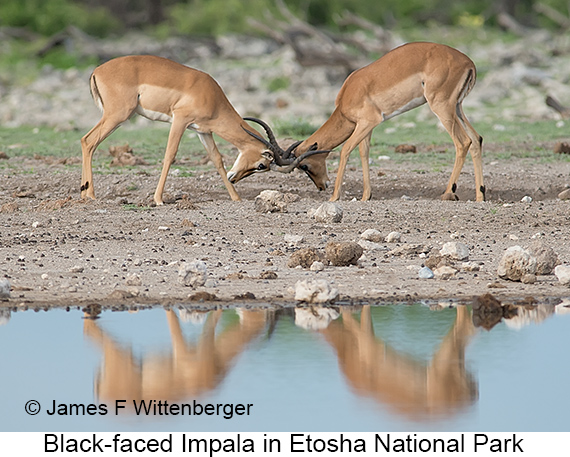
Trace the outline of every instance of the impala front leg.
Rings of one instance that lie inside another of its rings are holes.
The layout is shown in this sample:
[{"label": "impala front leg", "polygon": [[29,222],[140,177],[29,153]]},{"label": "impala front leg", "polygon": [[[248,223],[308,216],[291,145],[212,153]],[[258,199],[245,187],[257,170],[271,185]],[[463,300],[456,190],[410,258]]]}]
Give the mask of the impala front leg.
[{"label": "impala front leg", "polygon": [[222,157],[214,141],[212,134],[209,134],[198,132],[199,138],[206,149],[210,158],[219,174],[230,196],[233,201],[239,201],[241,200],[233,185],[229,180],[224,166]]},{"label": "impala front leg", "polygon": [[179,144],[183,134],[187,127],[187,123],[183,119],[179,121],[174,117],[170,131],[164,158],[162,171],[159,180],[154,196],[154,202],[158,205],[163,205],[163,200],[162,198],[166,180],[169,170],[174,160],[178,150]]}]

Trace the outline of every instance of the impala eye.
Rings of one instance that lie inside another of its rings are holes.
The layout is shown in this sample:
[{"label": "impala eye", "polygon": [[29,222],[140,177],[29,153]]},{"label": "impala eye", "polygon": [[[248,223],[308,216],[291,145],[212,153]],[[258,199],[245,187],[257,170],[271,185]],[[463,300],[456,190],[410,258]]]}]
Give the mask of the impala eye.
[{"label": "impala eye", "polygon": [[267,169],[267,166],[265,164],[261,163],[260,163],[257,168],[257,170],[261,171]]},{"label": "impala eye", "polygon": [[308,165],[304,164],[302,165],[300,165],[299,168],[304,171],[307,172],[309,171],[309,169]]}]

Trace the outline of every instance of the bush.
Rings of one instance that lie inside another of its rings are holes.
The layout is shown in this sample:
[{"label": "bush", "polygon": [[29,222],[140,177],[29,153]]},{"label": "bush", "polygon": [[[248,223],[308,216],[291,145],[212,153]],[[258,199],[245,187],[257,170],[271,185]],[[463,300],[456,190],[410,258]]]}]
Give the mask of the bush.
[{"label": "bush", "polygon": [[91,34],[101,36],[106,34],[118,28],[119,24],[105,8],[99,8],[92,10],[68,0],[3,0],[0,4],[0,26],[23,27],[35,32],[45,35],[51,35],[64,29],[70,25],[74,25]]}]

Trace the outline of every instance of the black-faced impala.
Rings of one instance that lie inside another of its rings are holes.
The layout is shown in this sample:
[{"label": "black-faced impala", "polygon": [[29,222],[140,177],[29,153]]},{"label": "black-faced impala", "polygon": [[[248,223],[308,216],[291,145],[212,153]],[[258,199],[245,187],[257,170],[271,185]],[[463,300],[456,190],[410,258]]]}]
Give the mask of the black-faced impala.
[{"label": "black-faced impala", "polygon": [[[343,178],[349,155],[358,145],[363,171],[363,191],[362,200],[369,200],[371,196],[369,168],[369,148],[373,129],[382,122],[426,103],[441,122],[453,141],[456,152],[455,162],[450,179],[442,199],[447,200],[457,200],[456,192],[457,182],[467,154],[470,148],[474,166],[476,201],[485,201],[485,191],[482,168],[482,138],[469,123],[462,109],[462,102],[474,86],[476,78],[476,68],[471,59],[456,49],[444,45],[424,42],[417,42],[403,45],[391,51],[378,60],[352,73],[345,81],[336,99],[336,107],[329,119],[312,135],[296,147],[292,154],[299,156],[312,149],[330,150],[343,143],[334,189],[330,200],[335,201],[340,198]],[[320,190],[325,190],[328,179],[325,160],[328,154],[318,154],[305,160],[299,166],[312,180]]]},{"label": "black-faced impala", "polygon": [[[161,175],[154,196],[154,200],[157,205],[164,203],[162,197],[168,172],[176,156],[181,138],[186,128],[195,130],[223,181],[232,200],[240,199],[232,184],[253,173],[266,171],[271,167],[290,171],[312,152],[298,158],[261,138],[241,117],[233,107],[216,81],[208,74],[161,57],[144,55],[120,57],[109,61],[96,68],[90,77],[90,86],[93,99],[103,112],[102,118],[81,140],[83,162],[81,184],[81,197],[95,198],[92,168],[92,156],[99,144],[136,112],[148,119],[172,123],[167,143]],[[230,173],[226,173],[221,155],[213,139],[213,133],[236,146],[239,154]],[[288,160],[281,159],[283,155],[290,156]]]}]

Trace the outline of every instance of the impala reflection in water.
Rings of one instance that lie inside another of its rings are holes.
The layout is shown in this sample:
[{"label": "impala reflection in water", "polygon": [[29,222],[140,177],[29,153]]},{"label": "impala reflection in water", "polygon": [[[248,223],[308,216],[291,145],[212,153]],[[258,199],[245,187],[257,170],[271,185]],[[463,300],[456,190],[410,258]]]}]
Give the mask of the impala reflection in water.
[{"label": "impala reflection in water", "polygon": [[147,405],[158,399],[174,402],[201,396],[217,387],[227,374],[234,360],[247,346],[252,340],[261,334],[265,327],[269,310],[252,311],[239,309],[240,320],[216,334],[216,328],[222,314],[220,310],[195,315],[205,317],[200,338],[194,344],[185,340],[180,324],[179,318],[173,310],[165,310],[171,339],[171,352],[164,354],[145,354],[140,361],[135,358],[130,347],[123,346],[97,324],[97,320],[88,318],[84,320],[84,334],[100,348],[103,354],[103,362],[94,382],[94,389],[97,400],[104,403],[119,400],[126,400],[126,405],[131,408],[140,407],[142,401]]},{"label": "impala reflection in water", "polygon": [[348,382],[357,393],[389,406],[396,412],[414,420],[428,419],[433,416],[451,415],[475,402],[478,397],[478,385],[465,366],[465,349],[476,332],[468,308],[464,306],[457,307],[457,313],[455,322],[430,360],[427,364],[392,348],[374,333],[370,306],[363,306],[359,323],[350,311],[341,311],[341,319],[334,320],[326,329],[320,331],[327,341],[335,350],[340,367]]},{"label": "impala reflection in water", "polygon": [[[321,335],[334,351],[340,368],[348,383],[357,394],[374,400],[382,405],[388,405],[397,413],[414,420],[428,419],[436,415],[451,415],[475,402],[478,397],[477,383],[465,367],[465,350],[475,332],[469,309],[463,306],[458,306],[455,322],[428,363],[393,349],[374,333],[370,306],[362,306],[358,322],[353,309],[323,307],[295,308],[295,325]],[[239,320],[216,332],[222,314],[221,310],[198,313],[181,310],[181,315],[203,325],[200,336],[195,343],[187,341],[183,335],[180,320],[175,311],[165,310],[172,348],[168,353],[145,354],[140,358],[135,358],[131,347],[119,343],[92,319],[84,319],[84,334],[102,350],[103,361],[93,384],[97,400],[104,403],[122,399],[133,413],[142,400],[147,406],[153,400],[159,399],[176,402],[199,398],[216,388],[228,374],[237,358],[251,342],[275,325],[275,319],[289,318],[292,310],[250,310],[238,309]]]}]

